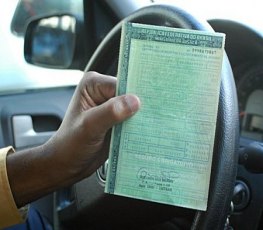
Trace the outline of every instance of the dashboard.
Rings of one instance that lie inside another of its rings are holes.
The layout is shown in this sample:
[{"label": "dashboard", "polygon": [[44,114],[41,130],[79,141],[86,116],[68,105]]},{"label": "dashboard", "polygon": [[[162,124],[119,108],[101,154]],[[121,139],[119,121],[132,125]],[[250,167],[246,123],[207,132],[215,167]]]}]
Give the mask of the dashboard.
[{"label": "dashboard", "polygon": [[253,140],[261,142],[263,139],[263,81],[263,44],[262,35],[247,26],[232,21],[220,20],[211,20],[210,23],[216,31],[226,33],[226,51],[230,60],[234,75],[237,89],[238,99],[239,105],[240,125],[241,137],[247,138]]},{"label": "dashboard", "polygon": [[263,136],[263,48],[263,39],[262,34],[247,26],[233,21],[216,19],[218,20],[209,20],[210,25],[218,32],[222,32],[226,34],[226,46],[225,48],[233,70],[237,91],[239,106],[240,130],[240,148],[239,152],[247,154],[246,157],[250,157],[248,150],[252,144],[256,144],[260,147],[256,150],[260,157],[253,159],[253,165],[248,167],[240,162],[238,168],[236,185],[233,198],[234,208],[230,220],[230,224],[236,229],[263,229],[263,218],[262,214],[263,206],[263,172],[260,165],[263,161],[261,161],[263,150],[262,146]]}]

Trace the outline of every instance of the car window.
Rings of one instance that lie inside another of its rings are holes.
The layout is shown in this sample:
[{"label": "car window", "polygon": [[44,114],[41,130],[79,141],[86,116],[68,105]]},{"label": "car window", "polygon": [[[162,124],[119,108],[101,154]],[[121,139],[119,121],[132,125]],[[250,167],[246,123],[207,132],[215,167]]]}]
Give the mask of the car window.
[{"label": "car window", "polygon": [[82,17],[83,13],[83,0],[33,0],[35,1],[29,0],[20,0],[17,6],[13,16],[11,25],[11,29],[14,34],[22,36],[24,33],[25,26],[30,18],[39,16],[40,15],[60,13],[74,13],[72,14],[79,16],[77,17]]},{"label": "car window", "polygon": [[[5,94],[13,92],[43,88],[64,86],[77,84],[82,76],[82,72],[75,70],[61,70],[47,69],[27,64],[24,59],[23,50],[24,40],[23,36],[17,36],[19,33],[12,33],[11,26],[12,19],[15,13],[18,9],[16,7],[19,2],[18,0],[11,0],[0,3],[0,15],[1,21],[0,34],[1,32],[0,41],[0,94]],[[71,5],[73,10],[78,8],[75,5]],[[19,14],[18,19],[23,17]],[[17,25],[17,29],[22,28]],[[22,1],[25,2],[32,2],[30,1]],[[75,1],[80,3],[81,1]],[[61,10],[59,7],[57,10]],[[80,9],[81,5],[78,6]]]}]

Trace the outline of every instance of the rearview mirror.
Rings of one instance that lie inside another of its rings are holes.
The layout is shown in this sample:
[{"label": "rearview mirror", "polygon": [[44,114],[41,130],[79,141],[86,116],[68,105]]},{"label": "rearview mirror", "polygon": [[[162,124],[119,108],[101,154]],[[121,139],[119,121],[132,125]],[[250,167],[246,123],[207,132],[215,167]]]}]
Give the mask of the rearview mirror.
[{"label": "rearview mirror", "polygon": [[56,68],[65,69],[70,67],[73,61],[76,43],[76,27],[77,21],[75,17],[68,15],[61,15],[57,16],[51,16],[44,18],[34,20],[29,23],[27,29],[25,36],[24,55],[27,62],[36,65],[51,68]]}]

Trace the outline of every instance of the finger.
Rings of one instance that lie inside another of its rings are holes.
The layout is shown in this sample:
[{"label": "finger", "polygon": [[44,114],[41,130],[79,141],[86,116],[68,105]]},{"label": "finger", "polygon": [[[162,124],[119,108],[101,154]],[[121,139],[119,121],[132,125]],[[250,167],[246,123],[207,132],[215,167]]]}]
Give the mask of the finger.
[{"label": "finger", "polygon": [[116,78],[111,76],[100,74],[96,72],[89,72],[85,73],[80,85],[80,93],[82,96],[84,101],[85,100],[91,100],[97,105],[102,103],[115,96],[116,86]]},{"label": "finger", "polygon": [[139,110],[140,106],[140,101],[138,97],[134,95],[125,95],[112,98],[103,104],[94,108],[93,108],[86,112],[86,119],[85,126],[89,128],[93,136],[100,135],[107,132],[107,130],[116,124],[121,122],[125,120],[133,115]]}]

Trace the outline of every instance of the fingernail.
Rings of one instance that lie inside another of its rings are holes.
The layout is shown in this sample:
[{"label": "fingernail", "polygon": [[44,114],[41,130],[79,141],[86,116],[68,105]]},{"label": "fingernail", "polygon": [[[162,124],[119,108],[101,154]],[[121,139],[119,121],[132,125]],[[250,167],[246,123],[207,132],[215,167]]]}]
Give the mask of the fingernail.
[{"label": "fingernail", "polygon": [[127,105],[132,113],[134,113],[138,111],[140,107],[140,101],[138,97],[134,95],[126,95],[124,98],[127,104]]}]

